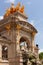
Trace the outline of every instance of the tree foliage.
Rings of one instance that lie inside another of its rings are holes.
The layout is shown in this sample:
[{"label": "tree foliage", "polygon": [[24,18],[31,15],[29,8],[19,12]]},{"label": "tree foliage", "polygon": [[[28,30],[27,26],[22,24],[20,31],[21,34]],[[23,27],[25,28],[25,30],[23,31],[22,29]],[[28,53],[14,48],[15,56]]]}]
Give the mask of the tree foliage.
[{"label": "tree foliage", "polygon": [[40,60],[42,60],[43,58],[43,53],[42,51],[39,55]]}]

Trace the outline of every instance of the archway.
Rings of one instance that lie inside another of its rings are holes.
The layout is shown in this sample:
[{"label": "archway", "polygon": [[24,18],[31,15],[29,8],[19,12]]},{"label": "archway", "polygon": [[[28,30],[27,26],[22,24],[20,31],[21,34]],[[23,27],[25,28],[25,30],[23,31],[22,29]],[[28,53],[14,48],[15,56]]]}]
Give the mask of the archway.
[{"label": "archway", "polygon": [[25,50],[28,49],[28,51],[31,45],[29,39],[26,37],[21,37],[19,43],[20,41],[20,50],[22,46],[23,47],[25,48]]},{"label": "archway", "polygon": [[20,41],[20,49],[22,52],[23,64],[23,65],[27,65],[28,59],[28,55],[27,50],[28,52],[31,44],[30,43],[30,42],[27,37],[21,37],[19,43]]},{"label": "archway", "polygon": [[6,45],[2,45],[2,59],[4,60],[8,60],[8,47]]}]

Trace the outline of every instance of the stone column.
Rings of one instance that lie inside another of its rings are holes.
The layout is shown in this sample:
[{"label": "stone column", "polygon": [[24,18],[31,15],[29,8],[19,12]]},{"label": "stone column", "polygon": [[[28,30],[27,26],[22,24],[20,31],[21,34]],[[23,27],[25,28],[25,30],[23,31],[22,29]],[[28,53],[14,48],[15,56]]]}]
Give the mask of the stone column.
[{"label": "stone column", "polygon": [[16,34],[16,46],[17,48],[16,49],[19,54],[20,48],[20,41],[19,43],[20,39],[20,32],[21,26],[17,25],[16,29],[17,27]]},{"label": "stone column", "polygon": [[8,35],[11,36],[11,39],[8,45],[8,55],[9,65],[16,65],[16,32],[13,28],[11,31],[11,34]]},{"label": "stone column", "polygon": [[16,65],[16,54],[15,49],[15,45],[16,44],[12,43],[8,46],[8,55],[9,65]]},{"label": "stone column", "polygon": [[17,48],[16,49],[19,54],[20,48],[19,44],[21,43],[19,43],[20,37],[20,33],[19,35],[20,30],[17,30],[16,32],[17,34],[16,39],[16,43],[17,47],[16,45]]},{"label": "stone column", "polygon": [[20,32],[21,26],[17,25],[16,30],[17,28],[16,33],[16,50],[17,54],[16,59],[17,57],[17,61],[16,65],[20,65],[20,42],[19,44],[20,36]]},{"label": "stone column", "polygon": [[34,53],[34,49],[35,41],[34,43],[35,33],[33,31],[32,36],[32,50]]},{"label": "stone column", "polygon": [[[13,33],[12,33],[12,42],[10,42],[9,46],[8,46],[8,60],[9,60],[9,65],[20,65],[20,57],[19,54],[17,53],[20,49],[19,49],[19,30],[20,29],[18,25],[15,31],[14,30],[12,31]],[[15,36],[13,34],[15,34]],[[13,31],[14,31],[14,32]],[[14,38],[13,38],[14,37]]]},{"label": "stone column", "polygon": [[0,60],[2,60],[2,45],[0,43]]}]

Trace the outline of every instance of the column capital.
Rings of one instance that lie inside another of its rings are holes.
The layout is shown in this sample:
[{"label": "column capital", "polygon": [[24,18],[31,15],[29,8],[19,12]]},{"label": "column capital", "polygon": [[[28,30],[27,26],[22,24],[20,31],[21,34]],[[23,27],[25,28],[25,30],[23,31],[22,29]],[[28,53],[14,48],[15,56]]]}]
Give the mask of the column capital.
[{"label": "column capital", "polygon": [[18,25],[15,27],[19,30],[22,28],[20,27],[22,26]]}]

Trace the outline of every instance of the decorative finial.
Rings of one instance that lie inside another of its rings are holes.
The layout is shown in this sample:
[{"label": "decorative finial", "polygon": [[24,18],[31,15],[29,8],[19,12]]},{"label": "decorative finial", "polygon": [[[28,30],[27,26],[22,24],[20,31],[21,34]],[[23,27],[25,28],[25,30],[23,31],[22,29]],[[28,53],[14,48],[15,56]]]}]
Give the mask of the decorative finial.
[{"label": "decorative finial", "polygon": [[22,6],[20,10],[21,13],[24,13],[24,6]]},{"label": "decorative finial", "polygon": [[11,7],[14,8],[14,3],[11,3]]},{"label": "decorative finial", "polygon": [[19,6],[20,6],[20,2],[16,5]]},{"label": "decorative finial", "polygon": [[20,2],[19,2],[16,7],[16,11],[18,11],[20,8]]},{"label": "decorative finial", "polygon": [[4,18],[8,16],[10,13],[10,8],[6,10],[6,14],[5,12]]},{"label": "decorative finial", "polygon": [[11,4],[10,12],[11,14],[15,12],[15,10],[14,3]]},{"label": "decorative finial", "polygon": [[20,1],[15,8],[14,5],[14,3],[11,3],[11,7],[7,9],[6,14],[5,12],[4,18],[5,18],[11,14],[12,14],[18,11],[22,13],[24,13],[24,7],[23,5],[20,9]]}]

